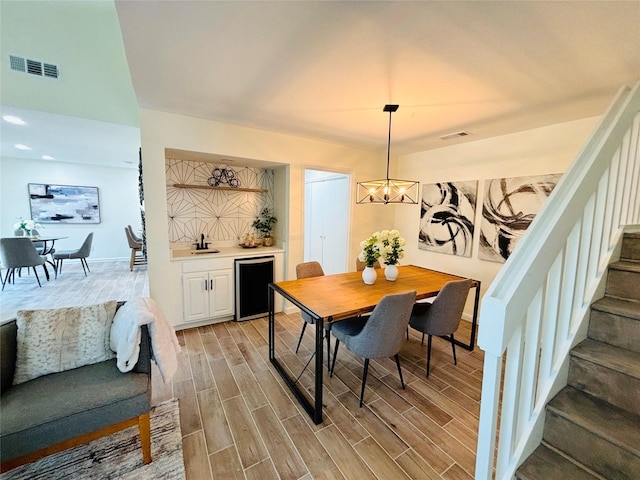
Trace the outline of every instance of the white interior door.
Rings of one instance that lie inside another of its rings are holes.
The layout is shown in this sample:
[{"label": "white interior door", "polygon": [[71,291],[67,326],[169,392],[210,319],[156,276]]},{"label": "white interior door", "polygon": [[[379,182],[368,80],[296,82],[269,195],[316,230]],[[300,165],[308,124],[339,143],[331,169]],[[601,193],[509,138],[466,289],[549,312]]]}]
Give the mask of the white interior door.
[{"label": "white interior door", "polygon": [[341,273],[348,270],[347,260],[348,254],[349,176],[333,172],[308,170],[305,173],[305,261],[315,260],[321,263],[326,274]]}]

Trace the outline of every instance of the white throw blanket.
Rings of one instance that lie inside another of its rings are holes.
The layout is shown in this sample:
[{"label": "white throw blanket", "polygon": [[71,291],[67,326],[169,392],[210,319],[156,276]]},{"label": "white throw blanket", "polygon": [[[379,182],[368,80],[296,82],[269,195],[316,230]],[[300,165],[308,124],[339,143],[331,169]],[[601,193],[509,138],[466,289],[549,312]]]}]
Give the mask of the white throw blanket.
[{"label": "white throw blanket", "polygon": [[127,302],[116,312],[111,329],[110,338],[111,349],[117,354],[117,366],[122,373],[132,370],[138,360],[139,355],[142,325],[148,325],[153,353],[153,358],[158,367],[164,382],[169,383],[177,368],[177,355],[181,350],[173,326],[169,323],[161,309],[153,299],[146,297],[140,297]]}]

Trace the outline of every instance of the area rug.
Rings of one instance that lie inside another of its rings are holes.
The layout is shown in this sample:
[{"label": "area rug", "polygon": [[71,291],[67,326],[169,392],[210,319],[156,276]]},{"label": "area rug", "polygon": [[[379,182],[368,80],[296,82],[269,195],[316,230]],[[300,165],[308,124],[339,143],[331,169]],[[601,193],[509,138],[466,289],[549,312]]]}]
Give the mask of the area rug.
[{"label": "area rug", "polygon": [[33,463],[22,466],[0,475],[0,480],[28,480],[82,479],[101,480],[113,479],[142,480],[156,479],[171,480],[185,480],[178,400],[172,399],[159,404],[151,409],[152,463],[143,466],[137,427],[132,427],[89,443],[39,460]]}]

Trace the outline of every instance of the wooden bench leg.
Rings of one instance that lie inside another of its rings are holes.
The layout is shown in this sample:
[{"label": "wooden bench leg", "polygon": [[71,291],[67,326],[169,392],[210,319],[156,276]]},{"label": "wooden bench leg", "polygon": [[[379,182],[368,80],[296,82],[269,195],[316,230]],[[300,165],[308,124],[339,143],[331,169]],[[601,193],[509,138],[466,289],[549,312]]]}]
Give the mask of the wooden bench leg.
[{"label": "wooden bench leg", "polygon": [[138,417],[139,431],[142,451],[143,457],[143,464],[147,464],[151,463],[152,459],[151,454],[151,442],[150,415],[147,411],[147,413],[143,414]]}]

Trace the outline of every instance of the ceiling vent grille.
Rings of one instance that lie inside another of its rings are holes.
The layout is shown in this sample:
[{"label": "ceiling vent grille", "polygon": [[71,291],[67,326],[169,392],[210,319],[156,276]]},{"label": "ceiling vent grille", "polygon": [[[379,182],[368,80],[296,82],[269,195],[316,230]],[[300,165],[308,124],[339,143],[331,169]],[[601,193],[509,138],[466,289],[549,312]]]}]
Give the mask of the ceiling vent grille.
[{"label": "ceiling vent grille", "polygon": [[42,62],[13,55],[9,56],[11,70],[17,71],[48,78],[59,78],[59,69],[57,65]]},{"label": "ceiling vent grille", "polygon": [[456,132],[442,136],[439,138],[442,140],[450,140],[450,139],[463,137],[471,135],[471,133],[467,131],[458,131],[460,132]]}]

